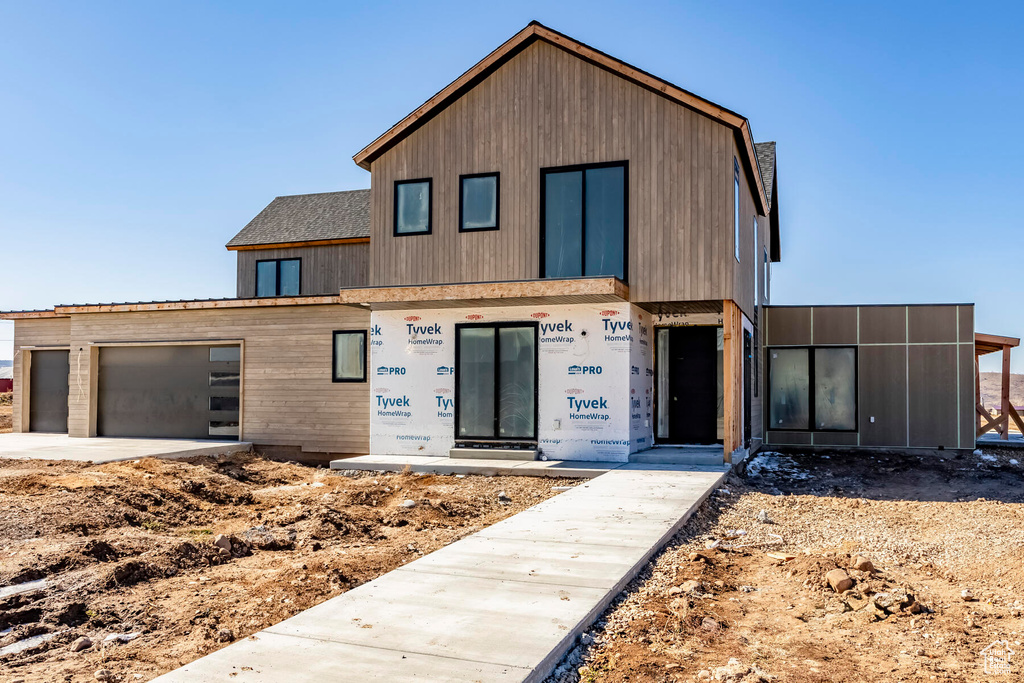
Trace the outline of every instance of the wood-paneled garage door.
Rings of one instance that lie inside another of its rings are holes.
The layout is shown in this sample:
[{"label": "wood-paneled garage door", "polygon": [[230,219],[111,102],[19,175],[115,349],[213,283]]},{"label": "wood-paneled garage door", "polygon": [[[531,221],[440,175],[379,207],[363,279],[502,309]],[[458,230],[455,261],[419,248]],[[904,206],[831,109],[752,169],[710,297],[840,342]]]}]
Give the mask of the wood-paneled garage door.
[{"label": "wood-paneled garage door", "polygon": [[69,367],[69,350],[32,350],[30,358],[29,416],[29,431],[36,432],[67,433],[68,429]]},{"label": "wood-paneled garage door", "polygon": [[100,348],[99,355],[97,416],[97,434],[102,436],[165,438],[238,438],[240,407],[240,347],[236,345],[155,345],[151,346],[114,346]]}]

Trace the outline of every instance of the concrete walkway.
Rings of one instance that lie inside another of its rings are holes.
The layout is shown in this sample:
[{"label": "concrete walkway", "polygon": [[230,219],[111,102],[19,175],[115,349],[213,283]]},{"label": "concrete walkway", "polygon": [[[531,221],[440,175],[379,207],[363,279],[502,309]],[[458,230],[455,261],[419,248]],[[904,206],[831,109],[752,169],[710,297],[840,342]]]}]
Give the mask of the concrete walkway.
[{"label": "concrete walkway", "polygon": [[[464,459],[439,456],[399,455],[373,455],[359,456],[331,461],[330,469],[343,471],[348,470],[394,472],[400,472],[408,468],[414,473],[437,474],[474,474],[483,475],[569,477],[576,478],[593,478],[610,471],[637,466],[630,463],[597,461],[565,461],[515,460],[471,458]],[[699,463],[659,463],[684,465],[687,471],[721,472],[731,467],[721,463],[721,449],[716,457],[710,460],[706,458]]]},{"label": "concrete walkway", "polygon": [[539,681],[546,677],[577,638],[601,613],[651,557],[669,540],[726,474],[722,469],[714,472],[689,471],[679,466],[626,464],[433,553],[161,677],[159,683],[233,681],[237,683],[371,681]]},{"label": "concrete walkway", "polygon": [[251,450],[251,443],[219,440],[151,439],[121,438],[71,438],[64,434],[24,433],[0,433],[0,458],[55,460],[70,460],[82,462],[104,463],[131,460],[147,457],[178,458],[201,456],[221,455]]}]

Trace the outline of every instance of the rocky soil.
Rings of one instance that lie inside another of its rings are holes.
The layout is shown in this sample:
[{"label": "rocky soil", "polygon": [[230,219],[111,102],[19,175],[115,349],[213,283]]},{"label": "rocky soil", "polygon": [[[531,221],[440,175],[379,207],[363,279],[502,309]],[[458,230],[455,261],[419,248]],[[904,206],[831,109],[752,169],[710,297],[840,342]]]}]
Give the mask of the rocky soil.
[{"label": "rocky soil", "polygon": [[0,433],[12,432],[13,409],[11,392],[0,393]]},{"label": "rocky soil", "polygon": [[[1024,495],[1023,451],[1005,450],[944,460],[933,457],[760,456],[751,461],[742,477],[731,476],[662,554],[658,556],[563,662],[552,681],[850,681],[972,681],[1021,680],[1024,676]],[[1011,675],[986,674],[983,650],[995,641],[1005,641],[1019,655],[1011,658]]]},{"label": "rocky soil", "polygon": [[[28,683],[66,681],[145,681],[226,645],[555,495],[554,486],[574,485],[575,480],[508,477],[417,476],[409,474],[340,476],[324,469],[275,462],[249,455],[181,461],[150,459],[94,466],[63,461],[0,460],[0,680]],[[34,589],[12,595],[14,587]]]}]

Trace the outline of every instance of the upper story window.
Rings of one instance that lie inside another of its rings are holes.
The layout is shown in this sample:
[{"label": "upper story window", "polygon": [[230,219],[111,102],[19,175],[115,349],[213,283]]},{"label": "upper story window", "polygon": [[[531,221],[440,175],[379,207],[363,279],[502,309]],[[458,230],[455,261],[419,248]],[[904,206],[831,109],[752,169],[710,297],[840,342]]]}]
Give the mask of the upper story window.
[{"label": "upper story window", "polygon": [[763,296],[763,300],[766,305],[769,301],[770,263],[767,246],[763,251]]},{"label": "upper story window", "polygon": [[432,208],[431,204],[432,182],[430,178],[424,179],[396,181],[394,191],[394,236],[430,234],[432,227]]},{"label": "upper story window", "polygon": [[542,169],[541,188],[541,277],[553,278],[589,276],[614,276],[626,281],[628,195],[627,195],[628,162],[610,163],[549,169]]},{"label": "upper story window", "polygon": [[739,173],[739,165],[737,160],[734,156],[734,234],[735,256],[736,261],[740,263],[740,196]]},{"label": "upper story window", "polygon": [[497,230],[499,226],[499,204],[500,198],[499,183],[500,179],[498,173],[460,175],[459,222],[459,231],[472,231]]},{"label": "upper story window", "polygon": [[295,296],[300,295],[300,258],[292,259],[262,260],[256,262],[256,297]]},{"label": "upper story window", "polygon": [[758,282],[759,276],[756,265],[756,256],[758,248],[758,225],[756,216],[753,221],[753,241],[754,247],[753,252],[753,266],[754,270],[753,274],[754,286],[754,304],[756,308],[760,302]]}]

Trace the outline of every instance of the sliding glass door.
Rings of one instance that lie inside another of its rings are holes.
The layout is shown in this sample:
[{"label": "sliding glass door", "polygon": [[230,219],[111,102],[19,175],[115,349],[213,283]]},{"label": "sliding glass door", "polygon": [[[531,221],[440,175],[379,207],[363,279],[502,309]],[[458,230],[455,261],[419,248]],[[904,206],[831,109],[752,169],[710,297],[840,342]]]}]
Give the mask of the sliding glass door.
[{"label": "sliding glass door", "polygon": [[497,323],[456,325],[456,438],[462,440],[536,440],[537,384],[537,323]]}]

